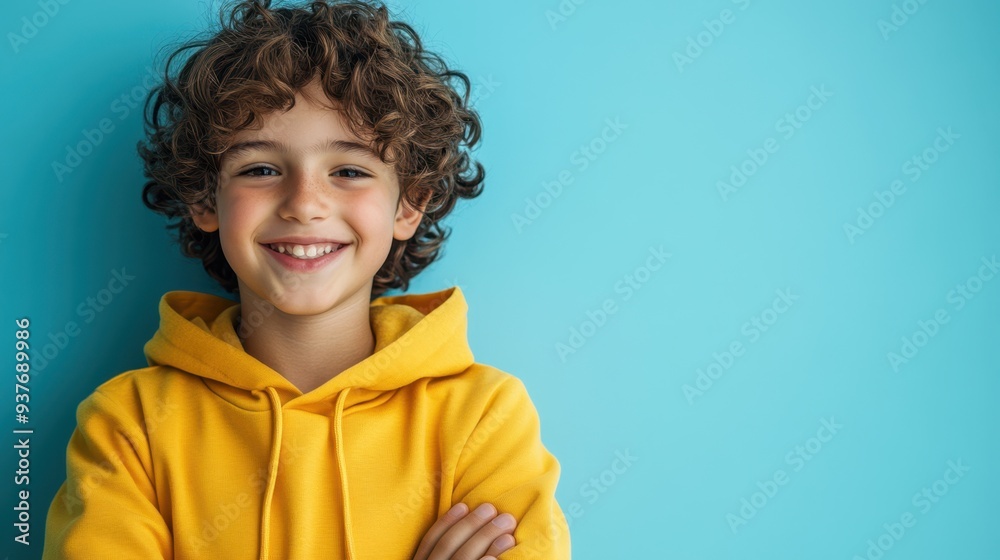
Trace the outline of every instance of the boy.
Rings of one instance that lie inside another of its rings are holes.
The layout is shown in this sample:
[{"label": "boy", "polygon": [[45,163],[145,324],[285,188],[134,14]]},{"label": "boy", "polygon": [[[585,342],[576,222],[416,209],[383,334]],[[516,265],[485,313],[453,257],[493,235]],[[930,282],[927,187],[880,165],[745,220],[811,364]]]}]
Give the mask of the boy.
[{"label": "boy", "polygon": [[[173,220],[184,254],[201,258],[208,273],[240,298],[238,302],[196,292],[170,291],[159,301],[160,327],[145,347],[149,367],[114,376],[80,404],[67,453],[67,477],[48,511],[44,558],[483,559],[570,558],[568,524],[554,497],[561,467],[541,443],[538,416],[520,379],[474,361],[466,339],[466,303],[458,287],[428,294],[382,296],[390,288],[407,289],[410,279],[435,259],[448,233],[439,224],[458,200],[479,195],[485,173],[459,146],[478,143],[481,123],[468,104],[468,79],[425,50],[408,24],[389,21],[386,8],[357,3],[314,2],[306,8],[272,9],[268,0],[236,4],[215,37],[183,47],[168,59],[164,85],[154,89],[147,103],[148,144],[138,146],[146,166],[145,204]],[[175,79],[170,77],[170,61],[189,47],[197,49]],[[464,99],[450,87],[449,76],[466,82]]]}]

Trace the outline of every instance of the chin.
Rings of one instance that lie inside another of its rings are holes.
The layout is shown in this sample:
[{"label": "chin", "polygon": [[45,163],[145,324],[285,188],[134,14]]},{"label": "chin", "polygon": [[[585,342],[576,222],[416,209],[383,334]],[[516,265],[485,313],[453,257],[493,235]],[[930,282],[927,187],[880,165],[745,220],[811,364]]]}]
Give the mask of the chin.
[{"label": "chin", "polygon": [[268,297],[263,298],[279,310],[288,315],[303,316],[318,315],[326,312],[344,303],[351,295],[341,288],[328,286],[324,287],[309,287],[301,286],[295,289],[285,288],[283,292],[272,290]]}]

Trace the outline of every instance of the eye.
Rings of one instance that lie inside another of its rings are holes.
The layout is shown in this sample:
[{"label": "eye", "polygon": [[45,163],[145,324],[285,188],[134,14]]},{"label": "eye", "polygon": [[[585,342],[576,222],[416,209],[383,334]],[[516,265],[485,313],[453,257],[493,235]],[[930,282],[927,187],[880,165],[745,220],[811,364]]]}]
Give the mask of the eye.
[{"label": "eye", "polygon": [[246,170],[238,175],[243,175],[257,177],[274,176],[272,175],[259,175],[254,172],[259,171],[268,171],[276,173],[278,172],[272,168],[264,166],[259,166]]},{"label": "eye", "polygon": [[354,168],[342,168],[334,173],[346,173],[353,174],[345,177],[351,179],[357,179],[367,177],[369,177],[369,175],[358,169]]},{"label": "eye", "polygon": [[[247,170],[239,174],[240,175],[255,177],[267,177],[274,176],[278,174],[277,170],[264,166],[258,166]],[[359,179],[371,176],[366,173],[356,168],[344,168],[334,172],[338,174],[344,173],[348,174],[340,176],[350,179]]]}]

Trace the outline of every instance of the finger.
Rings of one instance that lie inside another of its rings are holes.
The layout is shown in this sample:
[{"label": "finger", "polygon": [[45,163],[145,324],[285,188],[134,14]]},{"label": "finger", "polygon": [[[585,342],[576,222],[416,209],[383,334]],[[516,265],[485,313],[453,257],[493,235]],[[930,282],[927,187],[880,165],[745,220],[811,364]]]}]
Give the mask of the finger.
[{"label": "finger", "polygon": [[440,538],[432,549],[429,560],[471,560],[480,558],[494,537],[499,536],[499,532],[483,543],[479,540],[474,541],[482,545],[475,547],[480,549],[478,555],[465,557],[456,555],[461,548],[484,526],[489,526],[491,520],[497,516],[496,508],[489,503],[483,503],[446,531]]},{"label": "finger", "polygon": [[495,557],[509,549],[515,545],[516,541],[513,535],[505,533],[495,539],[486,553],[488,558]]},{"label": "finger", "polygon": [[484,555],[495,540],[503,534],[511,532],[516,525],[516,521],[512,515],[507,512],[496,517],[490,522],[481,527],[453,556],[451,560],[475,560],[480,558]]},{"label": "finger", "polygon": [[457,503],[448,512],[435,522],[422,539],[413,560],[426,560],[441,537],[452,526],[468,514],[468,506],[463,503]]}]

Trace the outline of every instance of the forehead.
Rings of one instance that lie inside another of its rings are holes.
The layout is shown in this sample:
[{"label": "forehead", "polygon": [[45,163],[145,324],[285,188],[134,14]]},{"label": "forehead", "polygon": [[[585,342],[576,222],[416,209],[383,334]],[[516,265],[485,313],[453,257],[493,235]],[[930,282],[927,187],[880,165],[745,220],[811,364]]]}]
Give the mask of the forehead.
[{"label": "forehead", "polygon": [[271,136],[293,132],[297,137],[319,127],[332,128],[337,136],[353,140],[360,140],[349,128],[343,105],[340,100],[328,97],[316,78],[295,92],[294,103],[279,109],[258,113],[255,126],[236,130],[233,134],[235,138],[243,139],[267,134]]},{"label": "forehead", "polygon": [[384,163],[373,148],[373,143],[370,139],[360,138],[350,129],[341,104],[338,100],[327,97],[318,81],[314,80],[296,92],[295,105],[287,109],[274,111],[262,115],[259,127],[242,129],[234,134],[227,149],[220,155],[224,161],[254,151],[264,151],[286,153],[297,152],[308,156],[331,151],[351,154]]}]

